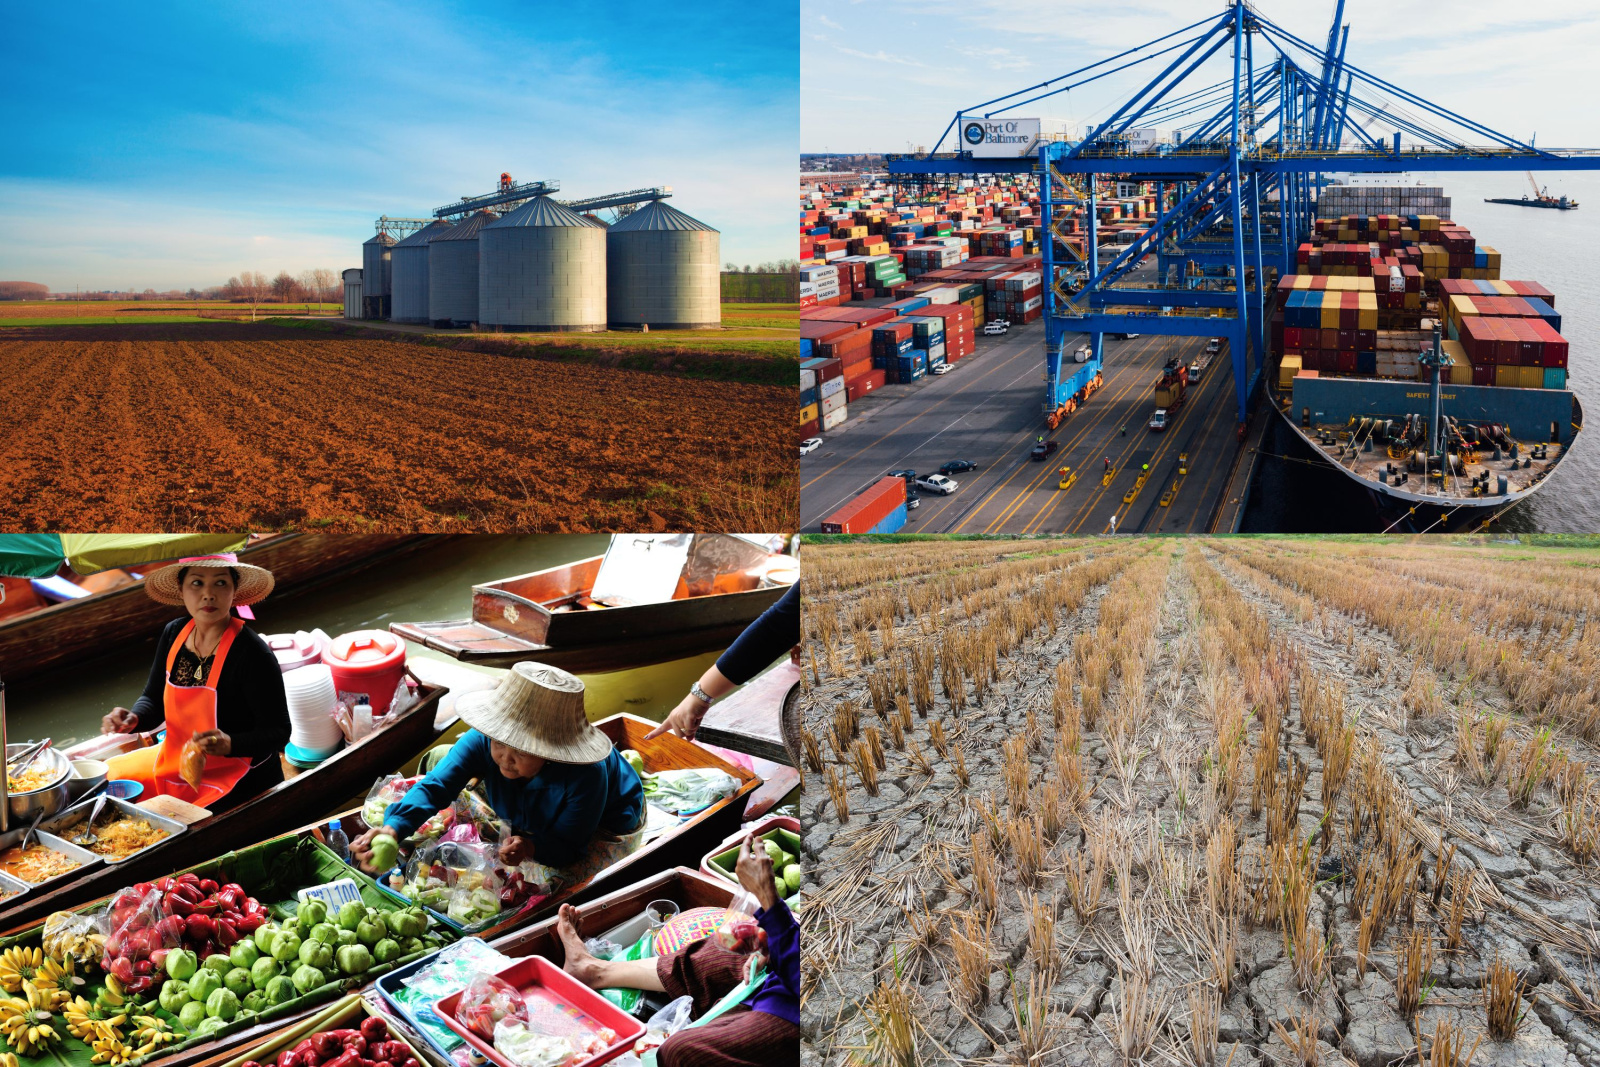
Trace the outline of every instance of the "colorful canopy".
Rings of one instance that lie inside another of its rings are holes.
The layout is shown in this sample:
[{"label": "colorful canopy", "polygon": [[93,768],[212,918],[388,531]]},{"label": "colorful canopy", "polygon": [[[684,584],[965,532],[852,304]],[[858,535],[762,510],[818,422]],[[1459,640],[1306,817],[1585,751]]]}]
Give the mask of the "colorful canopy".
[{"label": "colorful canopy", "polygon": [[242,533],[216,534],[0,534],[0,576],[42,578],[54,575],[64,561],[78,574],[85,575],[108,569],[135,566],[142,563],[237,550],[246,544],[249,535]]}]

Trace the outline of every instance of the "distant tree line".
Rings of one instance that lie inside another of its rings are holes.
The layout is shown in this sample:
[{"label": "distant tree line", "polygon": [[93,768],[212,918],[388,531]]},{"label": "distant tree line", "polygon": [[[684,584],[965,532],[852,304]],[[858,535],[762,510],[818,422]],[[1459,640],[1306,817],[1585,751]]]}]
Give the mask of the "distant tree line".
[{"label": "distant tree line", "polygon": [[0,300],[42,300],[48,298],[48,287],[43,284],[23,281],[0,281]]},{"label": "distant tree line", "polygon": [[756,265],[745,264],[741,267],[731,262],[725,264],[721,285],[721,300],[726,303],[791,303],[798,302],[799,262],[785,259]]},{"label": "distant tree line", "polygon": [[36,300],[129,301],[152,300],[166,301],[199,300],[228,301],[256,305],[269,302],[288,303],[343,303],[343,286],[339,272],[330,268],[318,268],[291,275],[286,269],[271,279],[259,272],[246,271],[231,277],[224,284],[203,289],[194,288],[159,291],[149,288],[139,291],[50,292],[47,286],[39,283],[15,281],[0,282],[0,300]]}]

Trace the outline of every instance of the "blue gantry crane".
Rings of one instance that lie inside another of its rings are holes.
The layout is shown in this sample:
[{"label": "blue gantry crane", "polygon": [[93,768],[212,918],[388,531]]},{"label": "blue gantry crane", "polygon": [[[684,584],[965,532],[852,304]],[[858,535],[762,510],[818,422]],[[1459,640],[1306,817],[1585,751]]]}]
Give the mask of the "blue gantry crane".
[{"label": "blue gantry crane", "polygon": [[[1242,0],[1231,0],[1224,11],[1104,59],[958,112],[930,152],[888,158],[887,171],[906,180],[1033,172],[1040,176],[1046,325],[1044,414],[1060,419],[1083,372],[1064,359],[1068,339],[1082,332],[1090,336],[1090,364],[1102,363],[1104,333],[1226,337],[1230,343],[1241,432],[1266,359],[1272,296],[1269,277],[1295,271],[1295,248],[1310,236],[1323,183],[1330,174],[1431,171],[1600,169],[1600,150],[1536,148],[1424,99],[1348,61],[1344,0],[1338,0],[1326,39],[1320,47],[1301,39]],[[1030,154],[985,158],[966,146],[984,140],[972,121],[996,125],[1039,102],[1141,65],[1160,72],[1078,140],[1041,140]],[[1109,176],[1158,184],[1157,217],[1143,233],[1104,264],[1098,250],[1097,179]],[[1160,123],[1179,132],[1173,143],[1156,145],[1130,137],[1130,131]],[[1226,48],[1232,75],[1200,86],[1198,71]],[[1081,211],[1087,229],[1080,250],[1062,229],[1069,216]],[[959,125],[958,151],[939,151]],[[1369,132],[1381,118],[1391,137]]]}]

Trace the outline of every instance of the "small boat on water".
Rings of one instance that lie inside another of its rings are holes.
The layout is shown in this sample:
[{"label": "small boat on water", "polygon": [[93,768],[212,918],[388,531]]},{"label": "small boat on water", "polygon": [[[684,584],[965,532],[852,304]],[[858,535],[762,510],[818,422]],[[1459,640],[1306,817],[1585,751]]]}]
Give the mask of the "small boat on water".
[{"label": "small boat on water", "polygon": [[[534,659],[576,673],[597,673],[647,665],[724,648],[758,615],[781,597],[799,574],[795,557],[771,551],[744,536],[676,535],[672,552],[659,550],[667,536],[616,535],[607,554],[472,587],[471,619],[389,624],[391,632],[465,662],[500,667]],[[612,571],[623,575],[622,587],[640,590],[636,600],[610,595]],[[643,590],[652,584],[661,592],[653,596]]]},{"label": "small boat on water", "polygon": [[[91,656],[128,642],[153,638],[173,615],[173,609],[144,595],[144,579],[172,561],[159,561],[131,567],[98,572],[75,584],[87,594],[65,590],[70,599],[58,600],[40,592],[28,578],[0,577],[0,678],[12,681]],[[420,548],[437,535],[376,535],[295,532],[257,536],[238,551],[239,560],[272,570],[279,596]]]},{"label": "small boat on water", "polygon": [[[118,863],[95,865],[78,877],[11,898],[0,904],[0,930],[40,922],[53,911],[76,908],[130,885],[180,871],[246,845],[283,835],[285,828],[312,823],[365,791],[376,777],[395,771],[432,745],[441,732],[435,723],[438,706],[448,688],[423,684],[416,702],[396,716],[382,729],[343,748],[329,758],[236,807],[191,823],[184,832]],[[113,738],[95,737],[63,751],[70,758],[100,758],[108,741],[126,739],[128,750],[156,743],[154,732]]]}]

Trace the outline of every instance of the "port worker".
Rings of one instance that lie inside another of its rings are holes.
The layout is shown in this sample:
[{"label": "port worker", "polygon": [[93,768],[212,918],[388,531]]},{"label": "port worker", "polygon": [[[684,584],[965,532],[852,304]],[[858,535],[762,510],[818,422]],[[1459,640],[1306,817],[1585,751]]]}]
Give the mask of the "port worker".
[{"label": "port worker", "polygon": [[1109,457],[1104,457],[1104,473],[1110,473],[1111,469],[1111,462]]},{"label": "port worker", "polygon": [[[691,1025],[669,1036],[657,1051],[658,1067],[793,1067],[799,1063],[799,1007],[800,961],[799,930],[790,911],[775,889],[771,859],[749,834],[742,842],[735,871],[740,883],[761,905],[754,917],[767,935],[767,969],[759,985],[745,980],[748,957],[720,947],[712,937],[699,940],[667,955],[649,959],[621,961],[600,960],[587,950],[580,925],[581,912],[570,904],[559,909],[557,928],[565,953],[564,970],[592,989],[621,988],[661,992],[672,998],[692,997]],[[709,1012],[735,998],[741,1001],[706,1022],[699,1022]]]},{"label": "port worker", "polygon": [[1117,533],[1117,526],[1118,516],[1114,513],[1109,520],[1109,533],[1113,535]]},{"label": "port worker", "polygon": [[718,700],[760,673],[787,651],[798,665],[800,630],[800,595],[798,582],[789,587],[783,596],[751,623],[706,672],[691,686],[690,691],[661,724],[645,736],[647,740],[669,732],[692,741],[709,708]]},{"label": "port worker", "polygon": [[352,853],[366,871],[373,872],[371,842],[381,833],[402,841],[440,810],[449,807],[471,779],[477,779],[486,802],[512,830],[499,844],[499,861],[510,868],[530,859],[550,867],[568,867],[585,858],[592,841],[602,832],[620,838],[641,829],[645,816],[644,790],[638,774],[604,734],[587,720],[583,680],[559,668],[534,662],[517,663],[494,690],[466,694],[456,701],[455,711],[469,727],[432,769],[387,809],[381,826],[371,828],[352,842]]},{"label": "port worker", "polygon": [[[145,580],[146,594],[160,603],[183,607],[189,616],[169,622],[160,635],[146,687],[131,709],[118,706],[102,719],[102,734],[147,733],[165,725],[163,740],[108,759],[109,778],[138,781],[146,796],[167,795],[217,811],[232,807],[283,781],[279,756],[291,734],[280,664],[264,640],[246,626],[235,610],[260,602],[271,592],[275,579],[267,569],[239,562],[233,553],[185,558],[152,572]],[[199,788],[192,787],[179,772],[184,750],[189,743],[205,758]]]}]

